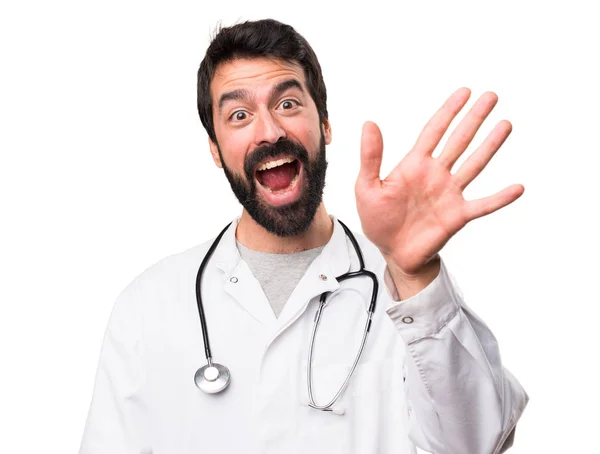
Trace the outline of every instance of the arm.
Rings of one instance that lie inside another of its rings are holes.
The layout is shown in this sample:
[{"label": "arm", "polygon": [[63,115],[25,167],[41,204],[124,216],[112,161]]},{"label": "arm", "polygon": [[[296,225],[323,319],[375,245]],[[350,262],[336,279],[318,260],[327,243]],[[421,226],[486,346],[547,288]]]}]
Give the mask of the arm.
[{"label": "arm", "polygon": [[508,371],[502,368],[496,340],[484,323],[465,305],[447,273],[438,254],[445,244],[470,221],[490,214],[513,202],[524,193],[523,185],[514,184],[491,196],[471,201],[464,200],[463,191],[482,171],[512,131],[511,122],[501,121],[467,160],[453,173],[453,168],[498,100],[497,95],[489,91],[480,97],[450,136],[438,157],[433,157],[434,151],[453,120],[470,98],[470,90],[462,87],[452,95],[427,123],[413,147],[385,179],[379,177],[383,151],[383,137],[375,123],[365,123],[361,140],[361,165],[355,188],[357,205],[363,232],[379,249],[387,263],[386,272],[393,282],[386,287],[397,289],[396,302],[387,310],[407,346],[406,372],[407,396],[414,407],[412,437],[419,446],[436,453],[482,454],[497,453],[511,445],[514,425],[527,403],[527,396]]},{"label": "arm", "polygon": [[149,445],[145,403],[141,393],[145,380],[141,346],[141,319],[137,309],[136,280],[118,296],[106,330],[96,374],[94,390],[80,449],[80,454],[151,454],[152,450]]},{"label": "arm", "polygon": [[410,436],[415,444],[426,451],[441,454],[449,453],[496,454],[504,452],[512,445],[515,426],[528,401],[528,396],[515,378],[502,365],[496,339],[482,320],[466,306],[444,263],[440,260],[439,273],[430,284],[410,298],[400,301],[392,275],[387,267],[384,276],[386,291],[390,299],[387,311],[407,347],[405,384],[410,412],[411,427]]}]

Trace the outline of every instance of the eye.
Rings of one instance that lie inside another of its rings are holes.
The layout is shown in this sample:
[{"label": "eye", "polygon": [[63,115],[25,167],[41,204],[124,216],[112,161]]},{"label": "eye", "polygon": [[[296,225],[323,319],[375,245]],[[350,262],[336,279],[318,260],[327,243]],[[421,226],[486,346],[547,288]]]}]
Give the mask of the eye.
[{"label": "eye", "polygon": [[242,110],[238,110],[238,111],[233,112],[229,118],[229,120],[234,121],[240,122],[245,120],[248,118],[248,114],[246,111]]},{"label": "eye", "polygon": [[283,100],[279,105],[279,109],[280,108],[283,110],[290,110],[298,106],[299,104],[298,102],[292,99],[285,99],[287,100]]}]

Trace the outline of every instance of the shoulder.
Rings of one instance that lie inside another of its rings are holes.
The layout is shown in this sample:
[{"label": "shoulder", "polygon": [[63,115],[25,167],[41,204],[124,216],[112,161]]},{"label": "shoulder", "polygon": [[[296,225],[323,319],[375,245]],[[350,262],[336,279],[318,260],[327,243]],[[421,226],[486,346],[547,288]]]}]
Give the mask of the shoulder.
[{"label": "shoulder", "polygon": [[165,257],[150,265],[133,278],[129,284],[122,290],[117,299],[118,300],[143,300],[154,299],[159,296],[178,288],[184,284],[188,286],[189,282],[193,282],[199,267],[210,246],[214,240],[214,238],[184,250]]},{"label": "shoulder", "polygon": [[184,275],[197,271],[200,264],[214,240],[214,238],[195,246],[168,256],[151,265],[133,279],[132,284],[137,286],[144,287],[164,281],[170,281]]}]

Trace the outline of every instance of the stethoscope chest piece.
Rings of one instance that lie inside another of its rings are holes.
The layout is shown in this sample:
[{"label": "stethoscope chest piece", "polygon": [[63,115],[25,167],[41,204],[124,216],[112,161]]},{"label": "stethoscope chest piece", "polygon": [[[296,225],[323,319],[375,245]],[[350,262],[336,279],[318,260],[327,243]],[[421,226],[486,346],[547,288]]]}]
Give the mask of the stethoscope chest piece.
[{"label": "stethoscope chest piece", "polygon": [[230,384],[230,373],[228,368],[220,364],[212,363],[212,365],[208,364],[198,369],[194,376],[194,380],[197,387],[204,392],[210,394],[217,393],[224,390]]}]

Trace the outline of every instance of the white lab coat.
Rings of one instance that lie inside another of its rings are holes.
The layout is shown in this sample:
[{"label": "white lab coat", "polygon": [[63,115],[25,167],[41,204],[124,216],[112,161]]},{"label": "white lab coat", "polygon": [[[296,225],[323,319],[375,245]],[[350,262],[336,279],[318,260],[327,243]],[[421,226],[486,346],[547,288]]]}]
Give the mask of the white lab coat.
[{"label": "white lab coat", "polygon": [[439,454],[489,454],[502,452],[512,444],[513,430],[529,398],[515,378],[501,365],[496,339],[483,322],[465,305],[442,260],[440,275],[420,293],[402,303],[393,300],[395,290],[385,270],[385,263],[379,251],[365,237],[357,235],[368,269],[379,275],[379,295],[370,335],[360,362],[349,385],[333,412],[323,412],[308,407],[306,367],[310,335],[320,294],[332,291],[317,336],[313,362],[314,390],[317,404],[326,404],[340,387],[356,354],[362,335],[372,285],[367,277],[337,283],[335,277],[359,266],[352,245],[337,221],[331,239],[300,281],[278,319],[248,266],[240,257],[235,242],[236,219],[223,237],[204,273],[202,292],[214,362],[225,364],[231,371],[231,385],[221,394],[208,395],[196,388],[193,378],[197,369],[206,363],[195,293],[196,273],[212,241],[162,260],[137,277],[118,297],[108,324],[99,361],[93,397],[79,454],[312,453],[415,454],[415,446]]}]

